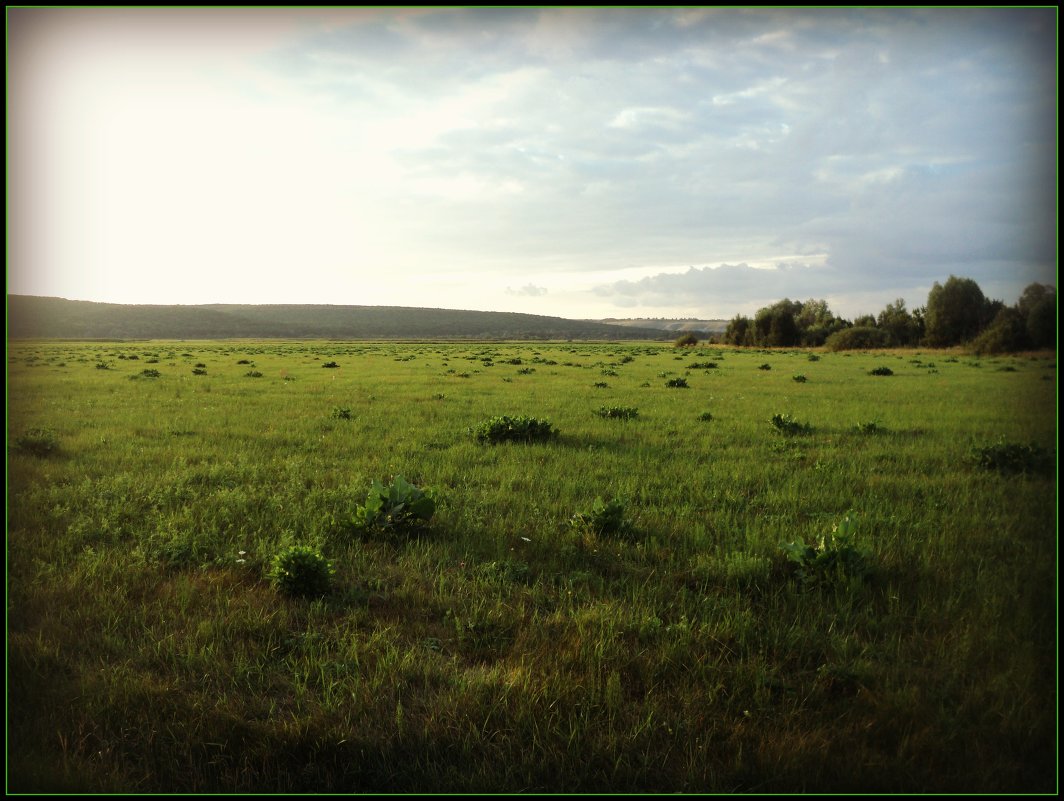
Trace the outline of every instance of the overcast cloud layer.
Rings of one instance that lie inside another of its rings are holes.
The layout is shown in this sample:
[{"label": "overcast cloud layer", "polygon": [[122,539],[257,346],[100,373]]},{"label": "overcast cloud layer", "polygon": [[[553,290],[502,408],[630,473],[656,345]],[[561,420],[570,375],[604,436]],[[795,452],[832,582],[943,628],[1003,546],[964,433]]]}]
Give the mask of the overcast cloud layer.
[{"label": "overcast cloud layer", "polygon": [[535,9],[412,10],[376,9],[82,9],[8,8],[8,292],[116,302],[165,303],[352,303],[522,311],[571,317],[664,316],[730,317],[780,299],[826,298],[838,314],[874,313],[898,296],[922,306],[932,283],[954,274],[976,279],[987,294],[1011,303],[1031,280],[1056,284],[1056,9],[899,10]]}]

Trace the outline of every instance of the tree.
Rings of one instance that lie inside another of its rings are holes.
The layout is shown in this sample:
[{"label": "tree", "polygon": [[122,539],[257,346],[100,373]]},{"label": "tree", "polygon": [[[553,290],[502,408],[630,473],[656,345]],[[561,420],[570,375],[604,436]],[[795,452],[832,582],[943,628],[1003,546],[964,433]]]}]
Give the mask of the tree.
[{"label": "tree", "polygon": [[987,303],[985,296],[974,280],[951,275],[944,285],[935,282],[928,296],[925,337],[927,344],[933,347],[947,347],[971,340],[978,334],[984,322]]},{"label": "tree", "polygon": [[751,320],[747,317],[740,315],[736,315],[728,324],[723,336],[723,343],[739,346],[748,346],[753,345],[753,330]]},{"label": "tree", "polygon": [[1056,341],[1056,300],[1054,287],[1032,282],[1023,292],[1016,305],[1017,310],[1024,320],[1031,346],[1036,348],[1053,347]]},{"label": "tree", "polygon": [[801,309],[802,303],[785,299],[771,306],[762,308],[756,313],[754,321],[754,334],[755,344],[762,346],[778,346],[785,347],[794,346],[799,343],[799,331],[794,317]]},{"label": "tree", "polygon": [[1002,306],[989,326],[986,327],[972,343],[973,350],[978,354],[994,354],[1019,351],[1030,346],[1030,339],[1027,331],[1026,322],[1018,309]]},{"label": "tree", "polygon": [[699,340],[695,334],[690,332],[686,332],[679,337],[674,341],[674,347],[691,347],[697,345]]},{"label": "tree", "polygon": [[853,327],[864,328],[876,328],[876,319],[873,315],[867,314],[865,315],[861,315],[855,318],[853,322]]},{"label": "tree", "polygon": [[915,345],[919,340],[921,333],[921,328],[906,309],[904,299],[898,298],[895,302],[887,305],[877,318],[877,327],[888,334],[892,345],[901,346]]}]

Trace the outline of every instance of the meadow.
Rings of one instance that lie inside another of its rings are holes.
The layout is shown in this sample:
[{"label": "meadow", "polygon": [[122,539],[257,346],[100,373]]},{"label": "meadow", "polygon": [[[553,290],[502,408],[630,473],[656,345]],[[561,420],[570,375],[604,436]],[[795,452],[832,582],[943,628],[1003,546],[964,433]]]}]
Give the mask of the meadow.
[{"label": "meadow", "polygon": [[[1056,354],[977,358],[958,351],[820,353],[634,343],[24,342],[8,346],[8,789],[15,792],[1053,792],[1056,788]],[[425,526],[375,528],[356,524],[372,484],[399,476],[433,494],[436,512]],[[320,597],[287,595],[269,580],[273,558],[290,545],[309,545],[332,562],[331,590]],[[544,442],[478,442],[475,427],[499,415],[536,417],[557,432]],[[605,507],[624,523],[611,529],[590,524]]]}]

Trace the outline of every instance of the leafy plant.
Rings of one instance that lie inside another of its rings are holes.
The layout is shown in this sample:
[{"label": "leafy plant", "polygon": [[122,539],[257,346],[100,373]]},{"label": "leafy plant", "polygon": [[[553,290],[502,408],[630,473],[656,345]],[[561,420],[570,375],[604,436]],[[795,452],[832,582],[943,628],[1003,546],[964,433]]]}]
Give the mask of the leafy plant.
[{"label": "leafy plant", "polygon": [[435,492],[431,489],[423,490],[408,482],[402,475],[394,477],[389,486],[375,480],[368,493],[365,504],[356,508],[353,521],[357,527],[384,530],[407,529],[424,525],[430,521],[436,510]]},{"label": "leafy plant", "polygon": [[831,586],[847,580],[863,580],[871,572],[867,553],[856,545],[855,525],[848,515],[840,523],[833,525],[830,533],[821,536],[815,546],[807,545],[803,542],[793,542],[781,544],[781,548],[789,559],[797,565],[797,574],[804,587]]},{"label": "leafy plant", "polygon": [[538,441],[547,441],[558,433],[548,420],[541,420],[534,417],[524,416],[515,417],[505,416],[497,416],[488,419],[471,430],[478,442],[486,442],[494,444],[505,441],[531,442]]},{"label": "leafy plant", "polygon": [[195,375],[207,375],[207,370],[199,367],[195,367],[191,372]]},{"label": "leafy plant", "polygon": [[795,374],[792,378],[795,382],[800,383],[805,383],[807,380],[807,376],[800,374]]},{"label": "leafy plant", "polygon": [[570,525],[576,530],[597,535],[623,534],[630,530],[630,525],[625,518],[625,510],[623,502],[618,499],[614,499],[607,502],[601,497],[597,497],[589,511],[576,513],[570,520]]},{"label": "leafy plant", "polygon": [[161,374],[159,370],[152,368],[147,368],[141,371],[141,375],[148,378],[157,378],[161,376]]},{"label": "leafy plant", "polygon": [[856,424],[855,428],[859,433],[871,435],[884,432],[886,429],[877,422],[875,421],[869,421]]},{"label": "leafy plant", "polygon": [[970,457],[977,466],[1007,475],[1034,473],[1050,473],[1053,468],[1053,456],[1049,451],[1033,443],[1029,444],[1007,442],[1003,437],[996,443],[985,446],[972,446]]},{"label": "leafy plant", "polygon": [[288,595],[300,597],[319,597],[329,593],[335,571],[330,561],[316,548],[300,545],[292,545],[280,552],[273,560],[268,576],[278,590]]},{"label": "leafy plant", "polygon": [[593,413],[604,418],[625,419],[632,419],[638,416],[638,411],[637,407],[608,406],[603,406]]},{"label": "leafy plant", "polygon": [[330,361],[322,364],[322,368],[338,368],[339,364],[334,361]]},{"label": "leafy plant", "polygon": [[244,375],[247,377],[251,377],[256,378],[264,376],[260,371],[253,370],[248,372]]},{"label": "leafy plant", "polygon": [[809,433],[812,429],[808,423],[800,423],[791,416],[787,414],[775,414],[770,421],[777,431],[785,435],[795,435]]},{"label": "leafy plant", "polygon": [[768,371],[766,370],[771,370],[771,366],[766,363],[763,363],[756,369]]},{"label": "leafy plant", "polygon": [[59,449],[59,441],[54,430],[46,428],[35,427],[29,429],[24,433],[16,438],[15,443],[16,449],[22,452],[44,457],[55,454]]},{"label": "leafy plant", "polygon": [[688,369],[716,369],[718,365],[716,362],[708,361],[706,362],[694,362],[688,365]]},{"label": "leafy plant", "polygon": [[666,382],[666,387],[673,388],[688,388],[689,386],[685,378],[679,377],[670,380]]},{"label": "leafy plant", "polygon": [[883,376],[889,376],[894,375],[893,371],[889,367],[881,366],[869,371],[868,375]]},{"label": "leafy plant", "polygon": [[352,417],[351,409],[347,407],[334,407],[331,414],[334,419],[350,420]]},{"label": "leafy plant", "polygon": [[699,415],[699,420],[705,422],[712,421],[713,417],[712,412],[706,411]]}]

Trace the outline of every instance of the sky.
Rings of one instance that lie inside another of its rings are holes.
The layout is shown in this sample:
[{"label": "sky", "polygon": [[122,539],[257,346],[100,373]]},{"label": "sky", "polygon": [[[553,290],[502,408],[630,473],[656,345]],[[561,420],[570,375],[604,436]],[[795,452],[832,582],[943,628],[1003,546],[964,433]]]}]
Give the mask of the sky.
[{"label": "sky", "polygon": [[1013,303],[1030,282],[1056,284],[1056,9],[451,8],[7,8],[7,293],[120,303],[328,303],[513,311],[585,319],[644,317],[732,318],[781,300],[826,299],[833,312],[852,319],[902,297],[910,309],[924,305],[931,286],[953,275],[975,279],[987,296]]}]

